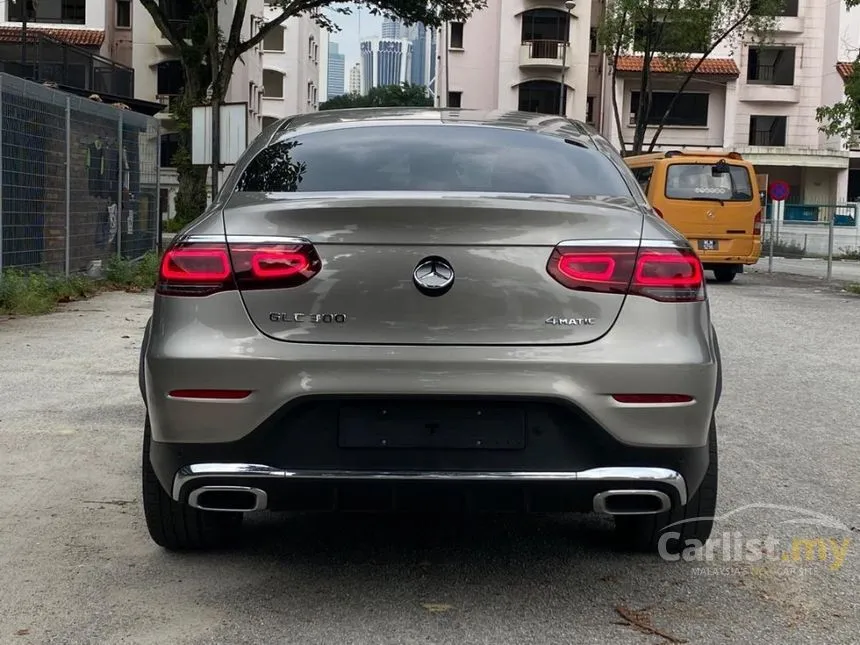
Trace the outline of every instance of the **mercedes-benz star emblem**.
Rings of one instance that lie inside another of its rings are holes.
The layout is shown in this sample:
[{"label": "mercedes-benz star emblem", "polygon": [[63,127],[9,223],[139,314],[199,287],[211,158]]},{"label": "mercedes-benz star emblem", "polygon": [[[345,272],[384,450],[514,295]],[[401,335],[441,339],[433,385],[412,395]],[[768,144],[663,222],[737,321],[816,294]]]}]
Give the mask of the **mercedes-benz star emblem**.
[{"label": "mercedes-benz star emblem", "polygon": [[421,261],[414,270],[413,275],[413,280],[420,291],[426,295],[431,296],[437,296],[442,295],[450,289],[454,281],[454,271],[451,265],[445,259],[438,257],[428,257]]}]

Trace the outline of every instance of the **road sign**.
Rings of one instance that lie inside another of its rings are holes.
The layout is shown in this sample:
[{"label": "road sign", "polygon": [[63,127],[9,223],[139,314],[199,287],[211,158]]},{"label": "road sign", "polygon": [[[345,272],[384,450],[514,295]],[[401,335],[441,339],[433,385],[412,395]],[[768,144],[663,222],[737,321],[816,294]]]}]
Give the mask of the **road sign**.
[{"label": "road sign", "polygon": [[769,188],[769,195],[772,201],[784,201],[790,196],[790,188],[787,182],[779,180],[777,180],[770,183]]}]

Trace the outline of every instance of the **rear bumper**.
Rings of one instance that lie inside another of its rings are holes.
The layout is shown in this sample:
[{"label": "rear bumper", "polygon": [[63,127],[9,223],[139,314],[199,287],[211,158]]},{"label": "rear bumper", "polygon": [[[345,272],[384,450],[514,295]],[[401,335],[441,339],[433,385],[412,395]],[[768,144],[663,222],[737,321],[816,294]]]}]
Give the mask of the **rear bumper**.
[{"label": "rear bumper", "polygon": [[[490,346],[480,347],[319,345],[278,341],[264,336],[251,324],[236,292],[188,301],[158,297],[143,362],[145,393],[154,442],[196,445],[234,443],[246,438],[277,415],[284,406],[310,396],[444,397],[449,396],[549,399],[573,406],[619,445],[643,448],[691,448],[705,446],[715,398],[718,366],[706,303],[667,305],[643,298],[628,298],[611,332],[590,344],[571,346]],[[246,399],[217,401],[173,398],[168,392],[179,389],[240,389],[253,391]],[[656,405],[621,404],[612,398],[613,393],[665,393],[690,395],[692,402]],[[211,327],[209,320],[218,320],[218,327]]]},{"label": "rear bumper", "polygon": [[[342,406],[386,404],[363,397],[338,398],[310,396],[293,401],[251,433],[233,443],[150,443],[150,461],[163,488],[183,503],[199,487],[247,487],[264,491],[268,507],[277,510],[323,510],[360,506],[370,499],[375,510],[384,510],[396,498],[405,499],[404,491],[421,491],[434,495],[447,487],[499,494],[503,500],[537,500],[555,510],[591,510],[594,496],[611,488],[656,490],[668,496],[672,504],[682,503],[699,486],[708,464],[708,446],[681,448],[646,448],[623,445],[576,408],[560,400],[481,400],[485,414],[492,414],[495,405],[524,410],[523,445],[515,448],[397,448],[376,444],[356,448],[344,447],[337,423]],[[447,406],[456,401],[452,397],[409,401],[409,405]]]},{"label": "rear bumper", "polygon": [[[612,514],[641,514],[648,511],[641,508],[618,509],[605,501],[611,495],[648,495],[652,500],[663,498],[665,505],[660,510],[687,503],[688,496],[687,483],[681,474],[673,470],[655,467],[608,467],[566,472],[446,471],[369,471],[303,470],[288,471],[257,464],[227,463],[203,463],[183,466],[174,477],[170,490],[173,500],[208,510],[236,510],[235,506],[214,508],[205,501],[206,491],[251,493],[253,502],[239,508],[250,511],[267,510],[425,510],[428,499],[444,502],[450,511],[452,501],[462,508],[470,507],[477,510],[572,511],[594,511]],[[456,489],[456,498],[438,494]]]}]

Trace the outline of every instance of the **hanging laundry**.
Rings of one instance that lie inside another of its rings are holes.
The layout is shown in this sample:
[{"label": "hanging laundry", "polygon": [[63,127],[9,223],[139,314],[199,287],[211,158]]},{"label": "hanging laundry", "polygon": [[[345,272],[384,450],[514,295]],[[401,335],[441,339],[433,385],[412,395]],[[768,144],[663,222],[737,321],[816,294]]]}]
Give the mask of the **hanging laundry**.
[{"label": "hanging laundry", "polygon": [[103,177],[106,169],[105,158],[105,149],[104,142],[100,139],[96,139],[93,143],[88,146],[86,152],[86,164],[88,180],[88,186],[89,194],[94,197],[106,197],[107,195],[104,185]]},{"label": "hanging laundry", "polygon": [[118,207],[116,203],[112,203],[108,206],[109,226],[109,235],[107,243],[108,246],[112,244],[116,236],[118,228]]}]

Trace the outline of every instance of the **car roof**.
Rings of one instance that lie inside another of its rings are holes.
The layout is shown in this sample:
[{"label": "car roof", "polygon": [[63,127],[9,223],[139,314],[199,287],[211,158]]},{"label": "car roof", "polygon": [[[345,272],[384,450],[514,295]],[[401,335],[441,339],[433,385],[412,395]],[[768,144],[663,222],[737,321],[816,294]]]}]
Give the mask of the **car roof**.
[{"label": "car roof", "polygon": [[555,136],[562,139],[572,139],[583,145],[594,147],[590,128],[581,122],[554,115],[515,111],[458,109],[423,107],[382,107],[378,108],[359,108],[323,111],[299,115],[282,119],[272,125],[273,131],[271,141],[307,131],[334,130],[349,127],[397,125],[463,125],[482,126],[534,132]]}]

